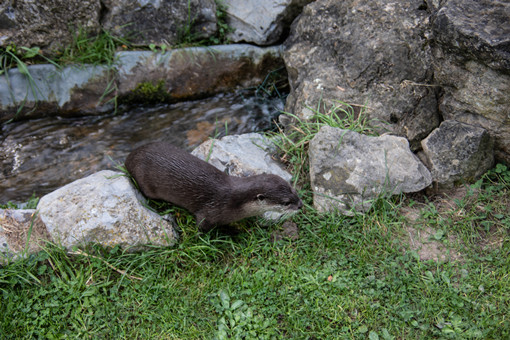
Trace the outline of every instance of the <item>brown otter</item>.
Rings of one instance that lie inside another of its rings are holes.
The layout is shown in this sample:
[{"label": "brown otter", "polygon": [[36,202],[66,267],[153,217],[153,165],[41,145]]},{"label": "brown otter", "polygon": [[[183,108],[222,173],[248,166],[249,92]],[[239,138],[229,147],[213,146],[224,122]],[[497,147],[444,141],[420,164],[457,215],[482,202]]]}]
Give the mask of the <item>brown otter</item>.
[{"label": "brown otter", "polygon": [[139,147],[129,154],[125,162],[126,168],[136,181],[140,189],[147,198],[160,199],[182,207],[193,213],[201,230],[207,231],[216,225],[225,225],[249,217],[263,214],[268,211],[276,211],[287,215],[295,212],[301,208],[303,204],[292,186],[282,178],[276,175],[268,174],[257,175],[243,178],[227,175],[208,163],[168,143],[162,142],[156,142]]}]

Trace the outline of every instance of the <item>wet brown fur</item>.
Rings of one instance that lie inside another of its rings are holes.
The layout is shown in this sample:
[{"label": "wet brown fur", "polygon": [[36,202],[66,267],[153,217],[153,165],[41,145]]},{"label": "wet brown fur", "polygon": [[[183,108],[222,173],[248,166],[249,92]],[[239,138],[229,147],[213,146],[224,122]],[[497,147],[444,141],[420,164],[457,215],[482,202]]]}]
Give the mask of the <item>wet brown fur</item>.
[{"label": "wet brown fur", "polygon": [[206,231],[216,225],[225,225],[245,218],[262,214],[267,211],[276,211],[284,213],[292,213],[302,208],[302,203],[295,191],[290,184],[280,177],[272,174],[265,174],[241,178],[227,175],[208,163],[168,143],[162,142],[155,142],[140,147],[129,154],[125,162],[126,168],[136,181],[144,195],[152,199],[160,199],[182,207],[193,213],[201,230]]}]

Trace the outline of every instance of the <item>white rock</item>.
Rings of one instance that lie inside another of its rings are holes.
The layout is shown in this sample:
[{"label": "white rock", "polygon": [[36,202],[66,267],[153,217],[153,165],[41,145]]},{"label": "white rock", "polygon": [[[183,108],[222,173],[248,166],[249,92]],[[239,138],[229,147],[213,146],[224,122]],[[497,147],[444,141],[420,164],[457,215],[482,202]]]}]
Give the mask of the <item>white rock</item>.
[{"label": "white rock", "polygon": [[312,1],[310,0],[265,0],[261,1],[251,0],[224,0],[227,16],[227,24],[236,30],[229,34],[228,38],[234,42],[245,42],[254,43],[258,45],[268,45],[273,44],[282,39],[282,35],[288,28],[293,20],[301,11],[303,6]]},{"label": "white rock", "polygon": [[86,243],[96,242],[106,246],[113,246],[118,244],[124,246],[140,246],[145,244],[168,245],[174,244],[177,237],[171,223],[159,216],[142,205],[144,199],[133,186],[128,178],[117,172],[105,170],[73,182],[41,198],[37,208],[41,218],[55,242],[59,243],[68,248]]},{"label": "white rock", "polygon": [[270,156],[276,151],[275,147],[269,139],[262,135],[255,133],[242,134],[244,135],[226,136],[219,140],[215,139],[209,140],[203,143],[194,150],[192,154],[208,162],[220,170],[233,176],[244,177],[260,174],[274,174],[279,176],[288,181],[292,178],[291,174],[282,169],[281,165]]},{"label": "white rock", "polygon": [[431,184],[431,176],[428,170],[410,150],[408,142],[405,138],[387,135],[376,137],[365,136],[353,131],[324,126],[311,141],[309,151],[311,181],[314,194],[314,205],[320,212],[337,210],[343,213],[352,213],[353,208],[357,211],[365,211],[370,208],[373,200],[380,194],[398,194],[404,192],[414,192],[422,190]]}]

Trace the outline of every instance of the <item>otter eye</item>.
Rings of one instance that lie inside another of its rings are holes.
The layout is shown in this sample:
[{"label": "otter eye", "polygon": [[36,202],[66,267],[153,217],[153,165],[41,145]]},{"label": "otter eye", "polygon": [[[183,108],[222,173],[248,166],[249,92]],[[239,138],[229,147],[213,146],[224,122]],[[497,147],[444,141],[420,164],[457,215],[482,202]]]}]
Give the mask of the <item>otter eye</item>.
[{"label": "otter eye", "polygon": [[258,194],[257,197],[258,201],[259,199],[260,201],[265,199],[265,196],[262,194]]}]

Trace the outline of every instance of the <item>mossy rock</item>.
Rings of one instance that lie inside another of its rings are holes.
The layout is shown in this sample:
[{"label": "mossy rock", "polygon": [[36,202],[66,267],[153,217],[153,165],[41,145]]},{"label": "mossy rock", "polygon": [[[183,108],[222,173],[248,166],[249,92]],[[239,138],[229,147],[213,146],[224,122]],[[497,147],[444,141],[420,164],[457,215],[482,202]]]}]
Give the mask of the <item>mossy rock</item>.
[{"label": "mossy rock", "polygon": [[164,80],[160,80],[155,84],[151,82],[145,82],[139,83],[131,93],[126,96],[122,101],[129,103],[137,102],[152,103],[159,103],[170,102],[172,98],[170,94],[167,90],[165,85],[166,85]]}]

